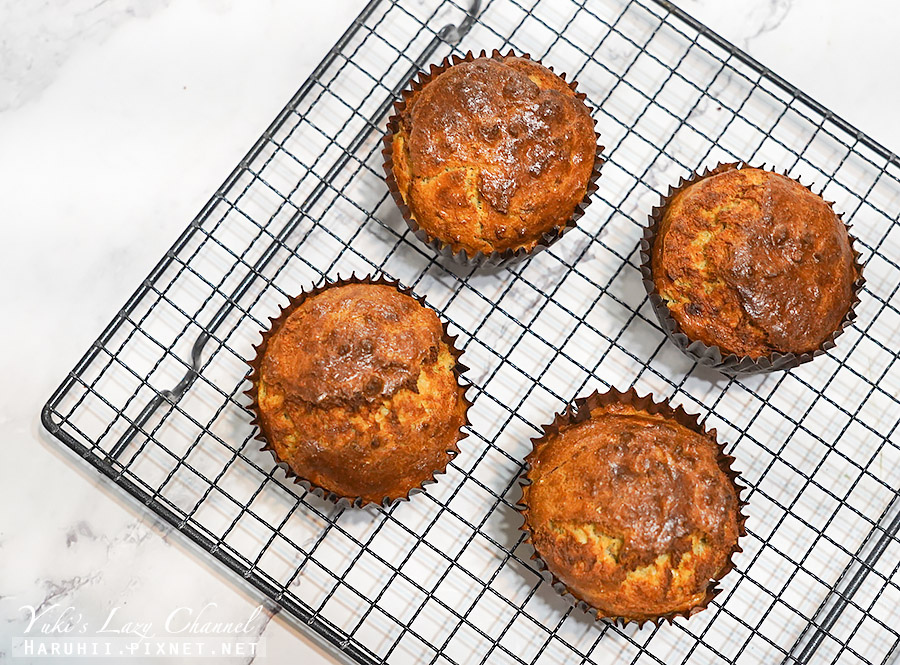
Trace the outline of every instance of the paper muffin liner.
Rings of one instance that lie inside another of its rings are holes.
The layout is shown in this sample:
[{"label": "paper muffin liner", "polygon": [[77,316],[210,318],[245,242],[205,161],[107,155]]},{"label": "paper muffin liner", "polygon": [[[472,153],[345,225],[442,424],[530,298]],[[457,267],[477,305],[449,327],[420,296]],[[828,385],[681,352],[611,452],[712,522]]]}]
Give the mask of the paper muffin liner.
[{"label": "paper muffin liner", "polygon": [[[856,239],[850,233],[851,226],[843,222],[843,213],[835,213],[847,230],[857,277],[853,283],[850,305],[836,330],[823,340],[818,348],[810,352],[799,353],[789,352],[776,352],[756,358],[749,356],[741,356],[690,338],[671,314],[655,285],[652,272],[652,250],[666,210],[671,201],[686,188],[709,177],[734,169],[755,168],[766,171],[765,166],[753,167],[743,162],[719,163],[716,167],[693,172],[687,179],[682,177],[675,187],[670,186],[667,193],[661,197],[659,204],[652,209],[640,243],[641,272],[643,283],[654,311],[667,337],[687,355],[699,363],[716,369],[730,376],[743,376],[782,370],[788,370],[810,361],[837,346],[835,341],[857,318],[855,310],[860,301],[860,295],[865,283],[860,252],[854,246]],[[791,178],[814,194],[810,186],[804,185],[799,179]],[[826,201],[829,207],[833,208],[833,202]],[[769,172],[778,173],[774,168]]]},{"label": "paper muffin liner", "polygon": [[[310,493],[334,503],[339,507],[363,507],[374,504],[387,508],[396,502],[408,501],[411,496],[423,492],[425,487],[437,482],[436,476],[445,473],[450,461],[459,453],[459,441],[465,436],[461,429],[455,442],[446,452],[448,456],[443,466],[437,468],[417,486],[410,489],[404,497],[384,497],[379,503],[359,497],[348,497],[337,494],[326,487],[318,485],[300,475],[284,460],[280,458],[275,448],[267,438],[263,427],[258,399],[258,387],[262,361],[267,350],[269,340],[296,309],[309,298],[329,289],[351,284],[386,285],[414,298],[422,307],[429,307],[424,298],[413,293],[411,289],[403,286],[397,281],[380,276],[375,278],[370,276],[358,277],[354,273],[348,278],[339,278],[333,281],[326,279],[326,283],[303,291],[282,308],[277,316],[269,318],[271,325],[267,330],[261,331],[262,339],[254,348],[256,356],[248,362],[250,371],[247,377],[251,383],[251,387],[243,393],[250,398],[249,409],[253,415],[250,424],[258,427],[254,438],[264,444],[260,451],[268,451],[288,478]],[[443,330],[441,339],[447,346],[455,361],[454,370],[457,385],[462,389],[461,394],[465,407],[464,428],[471,425],[468,412],[473,402],[465,395],[469,385],[461,377],[469,368],[459,361],[463,351],[455,345],[458,336],[450,336],[446,322],[439,317]]]},{"label": "paper muffin liner", "polygon": [[[603,162],[602,155],[605,146],[600,145],[600,135],[596,130],[597,120],[593,119],[596,149],[593,166],[584,197],[567,221],[544,233],[533,248],[527,249],[523,247],[485,253],[480,250],[473,255],[463,249],[453,252],[452,245],[433,236],[418,225],[399,190],[393,170],[392,146],[394,134],[398,131],[401,117],[410,98],[439,75],[455,65],[488,56],[483,49],[477,56],[470,50],[463,56],[454,55],[446,57],[439,65],[432,64],[429,71],[421,71],[414,77],[393,106],[394,113],[389,118],[382,152],[386,183],[407,225],[416,237],[440,256],[462,265],[474,266],[487,265],[499,267],[512,265],[541,251],[555,242],[575,226],[589,204],[593,194],[598,188],[597,182]],[[533,60],[529,54],[516,55],[512,49],[505,55],[495,48],[490,55],[492,59],[501,60],[507,57],[518,57],[536,62],[553,72],[553,67],[545,65],[539,60]],[[578,99],[586,105],[586,94],[576,91],[577,81],[567,83]],[[566,77],[564,73],[557,75],[565,82]]]},{"label": "paper muffin liner", "polygon": [[[740,538],[746,535],[746,516],[742,511],[748,504],[740,498],[741,491],[746,488],[738,482],[739,474],[731,468],[736,458],[725,453],[723,445],[718,442],[715,429],[708,429],[700,423],[698,416],[687,412],[680,406],[672,407],[667,399],[656,403],[651,395],[640,396],[633,387],[624,392],[612,388],[604,393],[596,391],[586,397],[578,398],[564,410],[556,415],[551,423],[542,427],[543,435],[532,439],[532,450],[525,458],[519,481],[522,491],[522,498],[516,506],[524,521],[520,528],[526,535],[525,542],[531,545],[532,553],[530,558],[535,562],[542,577],[549,582],[554,590],[584,612],[594,615],[595,619],[607,621],[620,626],[635,622],[640,628],[648,621],[658,626],[661,621],[672,623],[677,616],[687,618],[707,608],[709,604],[721,591],[719,583],[734,567],[733,557],[743,551],[740,545]],[[697,604],[687,609],[651,617],[635,618],[627,616],[606,616],[570,588],[551,571],[546,562],[533,546],[533,533],[529,525],[528,498],[532,481],[527,477],[532,469],[532,461],[542,447],[559,434],[563,427],[589,420],[592,410],[614,404],[625,405],[652,415],[660,415],[706,437],[716,448],[718,466],[732,483],[738,500],[737,510],[738,537],[728,559],[716,577],[710,580],[705,597]]]}]

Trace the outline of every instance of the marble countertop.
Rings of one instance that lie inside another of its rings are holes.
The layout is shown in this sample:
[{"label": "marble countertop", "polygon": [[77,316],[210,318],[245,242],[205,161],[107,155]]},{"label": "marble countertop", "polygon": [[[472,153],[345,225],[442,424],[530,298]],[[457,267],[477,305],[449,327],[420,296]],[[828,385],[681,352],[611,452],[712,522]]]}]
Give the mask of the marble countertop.
[{"label": "marble countertop", "polygon": [[[32,606],[49,618],[72,606],[91,625],[109,620],[112,629],[132,622],[162,624],[180,607],[182,615],[224,622],[247,622],[249,639],[266,638],[266,663],[329,663],[333,658],[259,601],[144,512],[122,499],[117,489],[74,460],[39,424],[40,407],[91,342],[361,8],[361,0],[330,2],[327,15],[311,2],[212,0],[69,0],[55,3],[0,0],[0,217],[6,239],[0,248],[5,324],[0,333],[7,351],[0,360],[4,381],[0,403],[0,504],[0,660],[10,653],[10,637],[24,633]],[[900,127],[895,121],[900,95],[892,65],[900,56],[895,32],[900,12],[889,0],[683,0],[680,5],[889,148],[900,151]]]}]

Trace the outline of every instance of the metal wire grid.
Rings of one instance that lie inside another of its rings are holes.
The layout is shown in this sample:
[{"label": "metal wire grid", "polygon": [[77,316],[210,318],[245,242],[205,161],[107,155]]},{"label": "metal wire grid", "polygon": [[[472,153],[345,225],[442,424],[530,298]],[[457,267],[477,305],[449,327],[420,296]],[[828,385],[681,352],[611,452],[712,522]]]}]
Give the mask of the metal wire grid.
[{"label": "metal wire grid", "polygon": [[[418,3],[373,0],[67,378],[44,409],[44,424],[87,461],[330,643],[360,662],[500,663],[893,662],[900,643],[900,541],[898,537],[900,345],[900,168],[895,157],[667,3],[618,0],[490,0],[473,22],[466,7],[453,0]],[[518,529],[516,476],[532,435],[573,397],[609,384],[670,397],[718,428],[749,487],[749,535],[721,594],[706,612],[671,626],[636,628],[597,623],[567,606],[537,574]],[[424,495],[386,509],[341,510],[291,485],[251,438],[242,377],[260,331],[286,298],[315,283],[352,272],[388,274],[415,288],[459,331],[474,402],[470,436],[445,476]],[[494,47],[528,52],[576,78],[592,104],[607,151],[601,186],[580,225],[554,247],[512,270],[475,271],[437,262],[408,232],[382,184],[380,138],[389,102],[418,68],[451,52]],[[816,183],[853,224],[867,263],[867,284],[857,325],[840,339],[836,350],[790,373],[731,381],[691,362],[664,339],[646,300],[638,272],[637,244],[647,212],[667,186],[693,169],[730,158],[769,163]]]}]

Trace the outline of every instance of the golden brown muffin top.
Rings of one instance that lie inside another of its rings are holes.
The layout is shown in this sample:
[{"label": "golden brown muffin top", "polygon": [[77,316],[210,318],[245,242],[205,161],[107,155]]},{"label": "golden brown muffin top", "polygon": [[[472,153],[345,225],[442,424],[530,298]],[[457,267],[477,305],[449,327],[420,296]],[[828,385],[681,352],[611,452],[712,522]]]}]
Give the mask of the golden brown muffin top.
[{"label": "golden brown muffin top", "polygon": [[351,284],[328,289],[304,301],[285,321],[269,343],[263,366],[268,380],[281,386],[294,398],[325,408],[342,405],[351,406],[392,396],[398,389],[414,387],[424,360],[435,361],[444,328],[434,311],[423,306],[412,297],[386,285]]},{"label": "golden brown muffin top", "polygon": [[597,144],[589,109],[564,80],[540,64],[524,58],[496,56],[479,58],[451,66],[408,98],[392,143],[393,173],[401,195],[417,225],[432,236],[470,255],[533,247],[549,231],[562,230],[584,198],[594,166]]},{"label": "golden brown muffin top", "polygon": [[858,276],[847,230],[828,203],[791,178],[764,170],[726,165],[714,174],[684,188],[666,207],[652,252],[652,271],[655,285],[672,315],[689,338],[740,356],[761,357],[776,352],[802,353],[816,350],[838,327],[851,306],[854,282]]},{"label": "golden brown muffin top", "polygon": [[588,420],[564,426],[538,443],[528,459],[530,485],[524,488],[526,522],[537,554],[574,595],[598,610],[600,616],[643,621],[704,605],[711,582],[725,573],[740,532],[737,488],[720,465],[720,450],[712,438],[691,430],[672,419],[639,411],[629,405],[613,404],[592,409]]},{"label": "golden brown muffin top", "polygon": [[391,285],[352,283],[329,287],[300,301],[267,335],[260,364],[257,394],[260,429],[279,460],[286,463],[298,476],[343,497],[374,502],[402,497],[446,466],[459,440],[467,406],[463,389],[457,383],[456,358],[435,312]]}]

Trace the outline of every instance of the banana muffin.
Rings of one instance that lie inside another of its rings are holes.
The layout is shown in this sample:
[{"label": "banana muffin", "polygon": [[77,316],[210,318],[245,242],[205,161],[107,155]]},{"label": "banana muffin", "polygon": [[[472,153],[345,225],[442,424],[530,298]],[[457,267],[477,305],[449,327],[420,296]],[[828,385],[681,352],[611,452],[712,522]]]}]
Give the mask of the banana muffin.
[{"label": "banana muffin", "polygon": [[646,397],[640,399],[633,390],[625,394],[614,391],[575,401],[577,407],[557,416],[527,456],[521,508],[526,520],[523,528],[529,535],[537,558],[570,595],[603,618],[640,622],[690,615],[705,608],[716,593],[716,582],[732,568],[731,558],[745,529],[735,472],[730,469],[731,458],[724,455],[712,432],[703,431],[696,418]]},{"label": "banana muffin", "polygon": [[780,173],[726,163],[702,176],[696,176],[666,201],[656,216],[659,223],[652,245],[650,269],[654,288],[686,337],[720,349],[722,354],[756,359],[774,354],[801,354],[815,352],[838,331],[856,299],[855,283],[861,274],[846,226],[825,200],[794,180]]},{"label": "banana muffin", "polygon": [[336,282],[300,295],[281,314],[265,334],[252,364],[250,397],[262,438],[279,463],[299,481],[334,498],[342,498],[356,504],[383,503],[404,497],[443,470],[457,450],[469,403],[459,382],[458,353],[436,313],[392,282],[353,279]]},{"label": "banana muffin", "polygon": [[593,120],[581,94],[575,93],[575,86],[528,57],[502,56],[496,50],[493,55],[475,58],[471,53],[451,66],[448,60],[415,83],[396,106],[397,114],[390,119],[386,140],[385,169],[391,191],[417,235],[428,244],[473,261],[480,256],[492,256],[495,263],[521,256],[558,238],[584,210],[601,164]]}]

